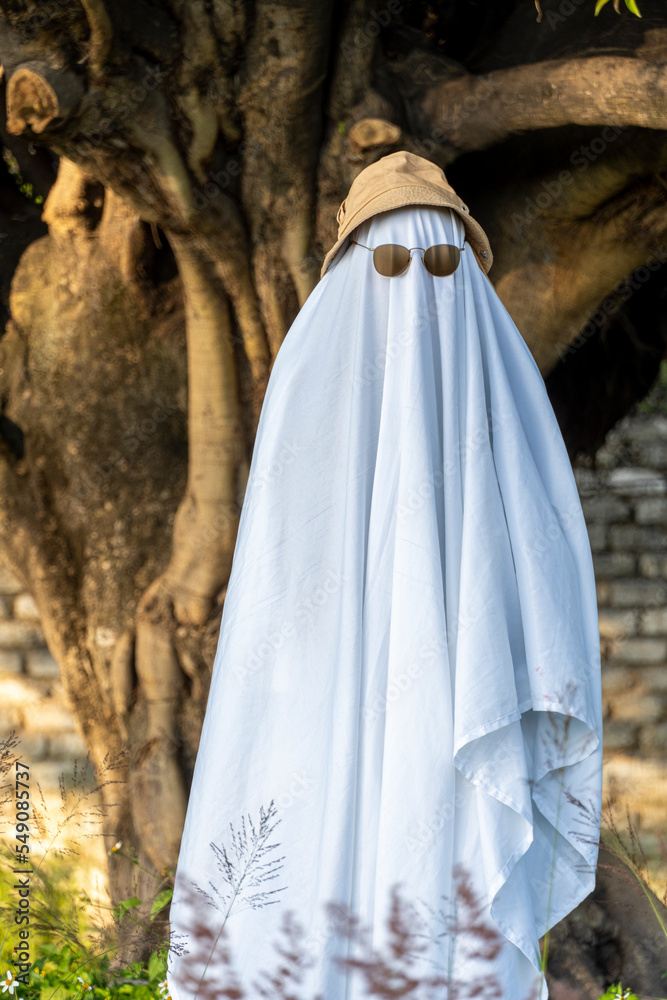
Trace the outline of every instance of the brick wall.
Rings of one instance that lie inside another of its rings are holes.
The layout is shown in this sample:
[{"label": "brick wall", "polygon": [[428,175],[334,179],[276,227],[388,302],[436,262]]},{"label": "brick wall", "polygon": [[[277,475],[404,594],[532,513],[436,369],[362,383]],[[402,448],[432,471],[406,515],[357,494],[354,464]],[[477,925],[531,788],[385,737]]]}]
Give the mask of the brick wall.
[{"label": "brick wall", "polygon": [[[39,857],[53,838],[53,847],[72,848],[77,851],[81,864],[79,887],[95,898],[107,901],[106,857],[102,838],[100,817],[96,813],[102,803],[98,794],[88,794],[95,783],[91,765],[85,770],[86,751],[65,698],[57,664],[47,648],[34,601],[14,575],[0,562],[0,737],[7,737],[13,730],[20,741],[11,752],[29,765],[31,798],[44,818],[44,834],[40,836],[34,822],[30,823],[33,855]],[[11,816],[13,808],[4,808],[0,832],[11,839],[13,830]],[[74,799],[81,797],[79,815],[62,827],[63,820]],[[60,785],[61,776],[67,799],[63,802]]]},{"label": "brick wall", "polygon": [[653,880],[661,896],[667,879],[667,863],[661,853],[661,835],[667,836],[665,792],[667,785],[667,418],[660,413],[636,413],[617,424],[596,456],[596,468],[576,466],[575,475],[588,527],[596,578],[603,671],[602,676],[604,723],[604,795],[616,805],[621,826],[626,803],[648,856]]}]

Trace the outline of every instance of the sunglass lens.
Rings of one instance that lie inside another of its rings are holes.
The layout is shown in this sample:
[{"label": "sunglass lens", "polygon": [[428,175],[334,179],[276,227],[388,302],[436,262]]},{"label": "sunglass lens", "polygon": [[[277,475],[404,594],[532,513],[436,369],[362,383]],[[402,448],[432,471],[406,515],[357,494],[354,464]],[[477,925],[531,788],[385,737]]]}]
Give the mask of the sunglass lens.
[{"label": "sunglass lens", "polygon": [[375,268],[381,275],[390,277],[397,276],[405,270],[410,262],[410,252],[406,247],[392,244],[387,244],[376,247],[374,251],[373,257]]},{"label": "sunglass lens", "polygon": [[436,245],[428,248],[424,253],[423,258],[424,264],[428,271],[435,276],[447,276],[453,274],[457,268],[460,260],[460,248],[450,245]]}]

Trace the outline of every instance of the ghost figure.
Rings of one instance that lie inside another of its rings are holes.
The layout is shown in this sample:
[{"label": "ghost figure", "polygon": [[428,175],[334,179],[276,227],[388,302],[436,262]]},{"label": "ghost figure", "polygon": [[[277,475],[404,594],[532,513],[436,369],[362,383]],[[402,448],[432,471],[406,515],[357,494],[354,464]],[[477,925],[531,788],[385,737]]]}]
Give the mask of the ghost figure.
[{"label": "ghost figure", "polygon": [[[175,878],[167,982],[173,999],[299,995],[304,1000],[356,1000],[371,995],[518,1000],[549,996],[541,969],[539,939],[591,892],[595,883],[601,803],[602,743],[599,636],[594,575],[587,532],[568,455],[537,364],[486,275],[491,253],[438,167],[403,151],[374,163],[376,188],[393,161],[406,176],[391,188],[394,207],[375,212],[360,174],[338,216],[344,234],[325,260],[324,275],[296,317],[274,363],[259,421]],[[420,203],[413,180],[420,169],[445,200]]]}]

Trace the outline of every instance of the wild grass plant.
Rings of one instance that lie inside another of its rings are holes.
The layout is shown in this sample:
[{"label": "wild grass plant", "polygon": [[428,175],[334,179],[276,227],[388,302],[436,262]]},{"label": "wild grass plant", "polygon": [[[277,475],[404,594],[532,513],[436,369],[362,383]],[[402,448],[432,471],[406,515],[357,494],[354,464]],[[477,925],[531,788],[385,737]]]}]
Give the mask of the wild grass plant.
[{"label": "wild grass plant", "polygon": [[[503,992],[491,965],[504,943],[504,937],[483,918],[483,911],[464,872],[456,872],[456,905],[435,912],[437,931],[434,935],[412,903],[402,895],[398,886],[392,888],[386,939],[382,947],[372,947],[367,930],[348,907],[337,903],[329,903],[326,908],[331,935],[348,944],[347,955],[332,956],[332,961],[339,970],[349,970],[366,996],[412,1000],[502,1000]],[[324,996],[302,992],[305,975],[314,962],[307,929],[289,911],[284,914],[279,930],[280,940],[273,945],[279,957],[274,971],[260,971],[249,993],[239,982],[225,929],[226,915],[220,928],[213,927],[203,906],[197,906],[199,886],[184,890],[180,902],[191,908],[193,926],[185,942],[171,942],[175,954],[189,954],[189,961],[183,972],[186,978],[185,989],[199,1000],[212,1000],[223,997],[238,1000],[326,1000]],[[465,960],[474,960],[481,969],[464,981],[455,977],[450,964],[430,961],[431,971],[425,973],[420,962],[434,940],[442,941],[441,955],[449,955],[448,941],[456,940]],[[538,1000],[536,993],[520,1000]],[[239,884],[243,879],[243,872],[239,872]],[[215,965],[209,961],[214,954]],[[203,968],[201,975],[194,971]]]},{"label": "wild grass plant", "polygon": [[[0,997],[15,1000],[118,1000],[129,997],[139,1000],[169,1000],[166,974],[169,946],[178,954],[184,946],[155,932],[154,922],[171,900],[174,871],[151,872],[155,888],[147,923],[137,916],[141,901],[134,895],[111,908],[113,927],[100,918],[110,908],[82,892],[72,893],[71,886],[77,862],[76,848],[59,845],[53,835],[31,875],[31,952],[35,957],[26,976],[18,982],[15,967],[16,949],[11,949],[14,931],[10,866],[16,867],[16,857],[7,843],[0,843],[0,907],[3,929],[0,939]],[[447,962],[426,975],[415,971],[432,935],[413,906],[393,887],[384,946],[372,948],[367,931],[348,908],[331,902],[326,911],[346,954],[334,959],[340,969],[349,969],[369,997],[416,1000],[502,1000],[502,989],[491,971],[464,982],[457,980]],[[203,907],[198,908],[202,919],[194,924],[188,945],[205,955],[215,950],[215,978],[190,984],[198,1000],[327,1000],[304,993],[303,982],[312,958],[306,946],[307,934],[292,913],[286,913],[276,943],[276,968],[258,972],[250,994],[239,983],[224,926],[214,934]],[[455,905],[433,914],[441,920],[438,932],[444,944],[447,939],[464,940],[470,956],[490,968],[505,939],[486,921],[465,872],[456,871]],[[277,876],[280,858],[272,861],[253,850],[253,836],[268,849],[272,816],[267,814],[254,830],[251,823],[237,841],[237,853],[232,856],[219,846],[217,853],[222,880],[212,894],[201,887],[192,887],[194,896],[230,913],[246,882],[242,864],[264,864],[263,872]],[[653,901],[646,875],[646,864],[637,833],[628,816],[629,846],[620,834],[609,805],[605,813],[606,838],[602,846],[621,862],[628,877],[644,895],[667,939],[667,927]],[[62,815],[56,832],[97,808],[86,800],[114,777],[102,776],[92,789],[83,788],[82,771],[75,769],[74,787],[66,791],[61,780]],[[147,960],[111,967],[118,951],[122,925],[128,919],[142,928],[153,947]],[[259,905],[269,905],[271,892],[259,877],[247,879],[248,895]],[[0,777],[14,766],[14,739],[0,740]],[[619,983],[611,984],[600,1000],[633,1000],[636,995]],[[129,865],[139,865],[133,850],[119,842],[108,852]],[[36,808],[35,823],[43,825],[45,805],[39,789],[41,805]],[[112,773],[119,762],[109,761],[107,771]],[[546,963],[548,934],[542,951]]]},{"label": "wild grass plant", "polygon": [[[19,835],[11,838],[29,846],[24,854],[17,853],[5,827],[0,842],[0,995],[15,1000],[62,1000],[66,998],[111,998],[132,996],[139,1000],[155,1000],[165,993],[158,987],[165,981],[167,942],[156,939],[156,948],[146,963],[134,962],[119,970],[109,967],[119,949],[118,936],[123,919],[141,923],[133,914],[140,902],[135,896],[114,906],[101,900],[93,901],[85,891],[74,889],[80,864],[77,847],[82,837],[99,836],[85,831],[91,822],[104,817],[104,813],[93,797],[105,786],[117,783],[114,773],[123,764],[123,753],[104,759],[97,782],[90,784],[90,760],[81,765],[75,760],[69,788],[62,773],[59,780],[60,806],[55,829],[47,824],[48,808],[39,782],[30,781],[29,822],[15,824]],[[22,759],[14,752],[19,743],[14,734],[0,741],[0,778],[4,780]],[[29,882],[29,923],[17,925],[17,890],[24,874]],[[18,968],[19,933],[22,928],[29,928],[30,955],[34,957],[25,976]],[[173,872],[161,875],[152,915],[169,902],[163,891]],[[4,817],[16,810],[4,808],[13,795],[13,779],[3,785],[0,800]],[[142,924],[148,938],[153,928]],[[118,853],[119,844],[108,853]],[[138,864],[131,853],[128,861]],[[71,828],[79,828],[74,837]]]},{"label": "wild grass plant", "polygon": [[[648,902],[667,942],[667,925],[663,916],[655,904],[653,891],[649,883],[648,874],[649,867],[647,858],[642,846],[637,829],[630,816],[629,809],[626,805],[626,813],[627,835],[622,835],[617,825],[611,804],[608,800],[603,815],[603,824],[608,836],[604,840],[604,848],[612,857],[621,862],[624,876],[634,888],[642,893]],[[667,847],[662,839],[660,846],[663,861],[667,861]],[[667,885],[659,902],[667,907]],[[597,866],[602,869],[619,870],[602,862]]]}]

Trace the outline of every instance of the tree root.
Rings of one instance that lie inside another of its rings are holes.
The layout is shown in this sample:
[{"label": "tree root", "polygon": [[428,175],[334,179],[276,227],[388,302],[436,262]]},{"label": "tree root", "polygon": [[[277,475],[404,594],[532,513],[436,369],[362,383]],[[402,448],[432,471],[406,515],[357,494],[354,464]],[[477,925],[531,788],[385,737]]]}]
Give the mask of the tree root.
[{"label": "tree root", "polygon": [[179,621],[203,625],[208,618],[214,597],[227,579],[230,571],[240,510],[237,495],[237,471],[243,458],[240,410],[228,303],[223,291],[213,277],[210,264],[188,239],[167,233],[178,263],[184,295],[188,352],[188,422],[189,444],[188,484],[174,524],[172,555],[164,576],[173,597],[175,618]]}]

